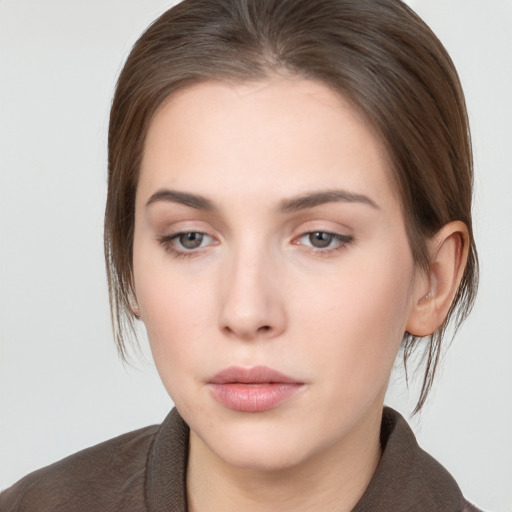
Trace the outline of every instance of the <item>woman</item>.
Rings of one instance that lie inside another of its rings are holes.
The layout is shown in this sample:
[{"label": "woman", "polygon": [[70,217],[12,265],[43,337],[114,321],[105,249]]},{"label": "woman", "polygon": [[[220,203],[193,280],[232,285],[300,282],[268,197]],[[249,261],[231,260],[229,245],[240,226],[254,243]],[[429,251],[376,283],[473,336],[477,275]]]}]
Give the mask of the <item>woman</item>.
[{"label": "woman", "polygon": [[402,345],[406,358],[427,336],[424,381],[416,410],[420,410],[432,385],[444,332],[452,316],[457,326],[470,310],[476,290],[477,260],[471,225],[471,154],[463,96],[454,67],[439,41],[409,9],[397,1],[184,1],[157,20],[136,44],[120,76],[112,107],[109,138],[109,187],[105,223],[105,246],[115,332],[121,353],[136,318],[144,323],[161,379],[177,407],[162,425],[127,434],[28,476],[2,495],[2,510],[400,510],[473,510],[445,469],[417,447],[413,435],[399,414],[382,406],[393,362]]}]

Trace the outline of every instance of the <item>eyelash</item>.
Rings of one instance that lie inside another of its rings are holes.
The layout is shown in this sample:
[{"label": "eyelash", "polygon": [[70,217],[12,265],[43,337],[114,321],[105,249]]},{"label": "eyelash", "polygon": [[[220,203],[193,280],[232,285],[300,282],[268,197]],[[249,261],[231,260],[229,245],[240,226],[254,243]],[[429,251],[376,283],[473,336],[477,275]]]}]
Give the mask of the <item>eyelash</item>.
[{"label": "eyelash", "polygon": [[[333,255],[346,248],[355,239],[351,236],[319,230],[306,232],[294,239],[299,240],[317,234],[327,235],[333,237],[332,240],[337,242],[337,246],[333,248],[328,247],[324,248],[319,248],[310,246],[294,241],[293,245],[302,245],[308,253],[314,255],[322,257],[328,257]],[[158,238],[159,243],[163,246],[164,250],[170,253],[177,258],[187,259],[198,256],[203,252],[201,246],[196,249],[192,249],[188,250],[184,249],[177,249],[174,244],[182,236],[192,234],[200,235],[204,237],[214,238],[204,232],[198,231],[184,231],[169,235],[163,236]]]}]

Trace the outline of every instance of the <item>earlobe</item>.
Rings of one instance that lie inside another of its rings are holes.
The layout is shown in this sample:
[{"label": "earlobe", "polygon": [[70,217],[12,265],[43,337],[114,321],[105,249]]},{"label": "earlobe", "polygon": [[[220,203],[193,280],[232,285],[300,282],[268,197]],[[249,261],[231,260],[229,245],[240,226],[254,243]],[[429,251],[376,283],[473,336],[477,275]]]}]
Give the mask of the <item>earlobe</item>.
[{"label": "earlobe", "polygon": [[469,237],[466,225],[459,221],[453,221],[442,227],[428,242],[428,248],[430,256],[430,266],[419,278],[413,298],[412,306],[406,328],[409,333],[421,337],[433,334],[443,323],[449,311],[463,275],[468,256]]}]

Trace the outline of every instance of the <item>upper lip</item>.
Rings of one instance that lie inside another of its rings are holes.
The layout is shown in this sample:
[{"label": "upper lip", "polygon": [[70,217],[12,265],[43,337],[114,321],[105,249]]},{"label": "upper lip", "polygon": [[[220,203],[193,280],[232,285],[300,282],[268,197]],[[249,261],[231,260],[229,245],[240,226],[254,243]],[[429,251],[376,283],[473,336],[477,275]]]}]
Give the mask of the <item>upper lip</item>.
[{"label": "upper lip", "polygon": [[265,383],[288,384],[299,384],[301,382],[278,371],[266,366],[243,367],[237,366],[232,366],[218,372],[210,381],[211,384],[218,384],[237,383],[248,384]]}]

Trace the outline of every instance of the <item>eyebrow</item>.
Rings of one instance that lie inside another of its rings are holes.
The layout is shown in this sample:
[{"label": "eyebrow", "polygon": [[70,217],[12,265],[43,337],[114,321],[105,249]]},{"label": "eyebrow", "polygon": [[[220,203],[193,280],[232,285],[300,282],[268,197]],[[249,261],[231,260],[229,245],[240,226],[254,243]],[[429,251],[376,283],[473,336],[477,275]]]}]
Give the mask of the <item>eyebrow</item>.
[{"label": "eyebrow", "polygon": [[288,199],[281,201],[279,209],[283,212],[293,212],[315,207],[328,203],[335,202],[362,203],[361,204],[367,205],[375,209],[380,209],[376,202],[367,196],[343,190],[325,190],[327,191],[322,191],[310,193],[293,198]]},{"label": "eyebrow", "polygon": [[210,200],[202,196],[194,194],[166,189],[161,189],[154,193],[149,199],[146,204],[147,207],[157,202],[169,202],[181,204],[195,209],[207,211],[214,211],[217,209]]},{"label": "eyebrow", "polygon": [[[343,190],[327,190],[323,191],[309,193],[281,201],[278,210],[284,213],[289,213],[299,211],[334,202],[360,203],[379,210],[379,206],[368,196]],[[146,207],[158,202],[168,202],[180,204],[199,210],[208,211],[217,211],[218,209],[212,201],[203,196],[184,192],[166,189],[161,189],[154,193],[146,203]]]}]

